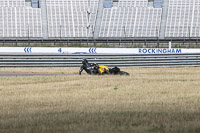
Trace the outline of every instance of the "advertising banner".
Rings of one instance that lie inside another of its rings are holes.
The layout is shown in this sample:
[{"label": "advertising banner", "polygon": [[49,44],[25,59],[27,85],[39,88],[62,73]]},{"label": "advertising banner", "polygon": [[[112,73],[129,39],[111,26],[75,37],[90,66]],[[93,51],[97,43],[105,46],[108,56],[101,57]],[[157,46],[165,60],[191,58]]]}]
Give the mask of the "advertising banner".
[{"label": "advertising banner", "polygon": [[26,54],[33,53],[56,54],[175,54],[194,53],[200,53],[200,49],[180,49],[170,48],[172,49],[164,48],[84,48],[66,47],[0,47],[0,53],[28,53]]}]

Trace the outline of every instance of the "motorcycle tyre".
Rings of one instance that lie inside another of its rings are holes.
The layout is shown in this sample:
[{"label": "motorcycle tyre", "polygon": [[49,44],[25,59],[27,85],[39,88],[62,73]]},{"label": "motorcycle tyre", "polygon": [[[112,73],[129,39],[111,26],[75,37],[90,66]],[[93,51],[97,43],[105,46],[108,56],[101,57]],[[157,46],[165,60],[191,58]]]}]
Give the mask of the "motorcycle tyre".
[{"label": "motorcycle tyre", "polygon": [[121,71],[120,70],[119,75],[124,75],[128,76],[131,75],[127,72]]}]

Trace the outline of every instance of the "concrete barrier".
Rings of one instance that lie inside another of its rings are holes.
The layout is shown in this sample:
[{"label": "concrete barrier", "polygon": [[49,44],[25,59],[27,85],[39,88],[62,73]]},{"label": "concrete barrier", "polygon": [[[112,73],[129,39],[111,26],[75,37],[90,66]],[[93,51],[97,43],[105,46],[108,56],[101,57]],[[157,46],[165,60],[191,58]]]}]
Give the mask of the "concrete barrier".
[{"label": "concrete barrier", "polygon": [[47,53],[58,54],[176,54],[195,53],[200,53],[200,49],[177,49],[157,48],[159,49],[155,48],[82,48],[64,47],[0,47],[0,53],[40,53],[49,54]]}]

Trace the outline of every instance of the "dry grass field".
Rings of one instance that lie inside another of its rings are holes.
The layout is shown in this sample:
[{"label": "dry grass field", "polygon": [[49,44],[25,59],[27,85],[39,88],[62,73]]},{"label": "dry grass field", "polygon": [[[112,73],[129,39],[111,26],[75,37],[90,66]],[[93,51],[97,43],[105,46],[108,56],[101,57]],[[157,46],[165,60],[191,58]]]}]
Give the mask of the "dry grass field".
[{"label": "dry grass field", "polygon": [[19,76],[9,77],[0,77],[0,133],[69,133],[147,133],[200,133],[200,68],[190,67],[185,68],[121,68],[131,74],[130,76],[92,76],[84,74],[80,76],[78,75],[78,68],[24,68],[0,69],[0,72],[27,73],[55,73],[68,74],[70,75],[52,76],[39,76],[23,77]]}]

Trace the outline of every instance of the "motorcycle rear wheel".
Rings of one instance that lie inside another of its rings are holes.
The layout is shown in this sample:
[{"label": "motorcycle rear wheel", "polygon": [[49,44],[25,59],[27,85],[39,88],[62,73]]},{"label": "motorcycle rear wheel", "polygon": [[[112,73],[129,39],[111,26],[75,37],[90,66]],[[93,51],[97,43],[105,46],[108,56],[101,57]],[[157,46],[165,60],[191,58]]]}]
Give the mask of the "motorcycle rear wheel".
[{"label": "motorcycle rear wheel", "polygon": [[128,75],[126,76],[130,75],[128,72],[121,71],[120,70],[119,75]]}]

